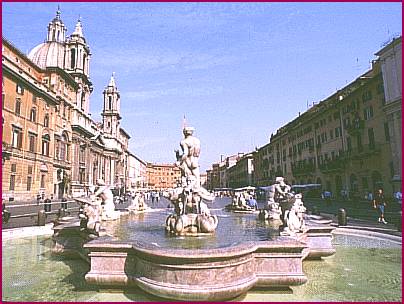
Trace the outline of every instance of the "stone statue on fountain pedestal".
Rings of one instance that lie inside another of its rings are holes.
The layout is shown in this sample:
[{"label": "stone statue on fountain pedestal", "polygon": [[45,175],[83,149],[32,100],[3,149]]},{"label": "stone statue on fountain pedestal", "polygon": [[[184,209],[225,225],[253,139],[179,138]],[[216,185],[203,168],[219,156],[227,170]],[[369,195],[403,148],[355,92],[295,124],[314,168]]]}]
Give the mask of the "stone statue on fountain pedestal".
[{"label": "stone statue on fountain pedestal", "polygon": [[294,235],[299,232],[302,232],[305,227],[304,214],[306,209],[303,203],[301,194],[295,194],[291,191],[291,187],[285,181],[283,177],[276,177],[276,183],[270,187],[268,199],[268,210],[261,210],[259,216],[260,220],[267,220],[271,222],[278,222],[283,223],[283,228],[282,235]]},{"label": "stone statue on fountain pedestal", "polygon": [[203,201],[213,201],[214,197],[205,189],[200,184],[199,160],[200,152],[200,143],[199,139],[193,136],[194,128],[190,127],[184,127],[183,131],[184,137],[180,144],[182,155],[179,150],[175,151],[177,160],[176,165],[181,169],[181,181],[180,186],[173,190],[168,197],[175,206],[175,213],[170,215],[166,221],[166,230],[170,233],[178,235],[186,235],[202,233],[210,233],[214,232],[219,221],[215,215],[211,215],[207,205]]}]

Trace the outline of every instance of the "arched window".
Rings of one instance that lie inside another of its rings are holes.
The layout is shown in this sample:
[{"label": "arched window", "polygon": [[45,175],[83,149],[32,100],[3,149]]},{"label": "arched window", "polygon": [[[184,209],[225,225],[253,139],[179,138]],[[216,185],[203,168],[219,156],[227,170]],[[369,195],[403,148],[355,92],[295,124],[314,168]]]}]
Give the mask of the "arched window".
[{"label": "arched window", "polygon": [[49,156],[50,138],[48,134],[45,134],[42,138],[42,155],[47,156]]},{"label": "arched window", "polygon": [[49,115],[47,114],[45,114],[44,119],[44,127],[49,127]]},{"label": "arched window", "polygon": [[36,120],[36,109],[34,106],[31,110],[30,115],[30,121],[35,122]]},{"label": "arched window", "polygon": [[85,108],[85,102],[86,98],[84,97],[86,97],[84,91],[81,96],[81,108],[84,112]]},{"label": "arched window", "polygon": [[76,56],[76,52],[75,49],[71,49],[71,63],[70,61],[71,65],[71,69],[74,69],[75,65]]},{"label": "arched window", "polygon": [[82,63],[83,72],[86,73],[86,54],[84,54],[83,57],[83,65]]},{"label": "arched window", "polygon": [[111,110],[112,110],[112,96],[108,96],[108,109]]}]

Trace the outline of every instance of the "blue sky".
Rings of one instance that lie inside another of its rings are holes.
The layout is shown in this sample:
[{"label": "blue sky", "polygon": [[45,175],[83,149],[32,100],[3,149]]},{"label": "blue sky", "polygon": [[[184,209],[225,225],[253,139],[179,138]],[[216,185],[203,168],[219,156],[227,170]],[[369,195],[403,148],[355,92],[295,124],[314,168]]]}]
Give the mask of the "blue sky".
[{"label": "blue sky", "polygon": [[[374,55],[389,38],[401,33],[402,26],[401,3],[102,3],[64,3],[60,4],[62,19],[71,35],[79,15],[82,19],[83,31],[92,52],[90,75],[94,85],[94,91],[91,97],[91,110],[93,118],[101,120],[102,92],[109,80],[111,73],[115,72],[116,83],[121,93],[122,127],[131,134],[130,150],[146,161],[171,163],[175,161],[174,151],[182,138],[181,127],[184,114],[189,125],[194,126],[202,144],[201,169],[205,170],[224,155],[250,151],[267,143],[271,133],[306,110],[308,104],[322,100],[367,70]],[[47,25],[55,15],[58,3],[2,3],[2,14],[3,35],[22,51],[26,53],[45,39]]]}]

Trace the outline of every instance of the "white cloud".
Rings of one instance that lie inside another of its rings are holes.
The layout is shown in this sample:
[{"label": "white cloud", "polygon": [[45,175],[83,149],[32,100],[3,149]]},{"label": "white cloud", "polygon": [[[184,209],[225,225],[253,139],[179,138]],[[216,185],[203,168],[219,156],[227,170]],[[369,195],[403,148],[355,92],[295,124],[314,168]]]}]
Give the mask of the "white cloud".
[{"label": "white cloud", "polygon": [[147,100],[161,97],[170,96],[195,97],[198,96],[208,96],[220,93],[224,90],[222,86],[207,86],[205,87],[182,87],[164,88],[152,90],[141,90],[137,91],[125,92],[126,99]]}]

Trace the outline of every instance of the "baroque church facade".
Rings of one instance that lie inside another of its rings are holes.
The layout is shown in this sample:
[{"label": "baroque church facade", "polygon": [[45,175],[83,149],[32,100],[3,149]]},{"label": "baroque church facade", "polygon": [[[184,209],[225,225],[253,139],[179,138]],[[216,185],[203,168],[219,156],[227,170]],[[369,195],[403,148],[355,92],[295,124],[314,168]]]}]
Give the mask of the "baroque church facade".
[{"label": "baroque church facade", "polygon": [[90,96],[93,90],[89,72],[91,56],[90,49],[84,36],[81,21],[77,22],[74,31],[70,36],[66,36],[66,29],[58,9],[55,18],[48,24],[46,41],[33,48],[28,55],[24,54],[3,37],[2,42],[2,119],[3,132],[2,143],[2,167],[3,171],[2,188],[3,198],[11,198],[17,200],[30,200],[41,194],[58,198],[68,195],[75,197],[85,195],[89,187],[96,184],[97,179],[103,179],[106,183],[120,192],[131,190],[131,179],[129,175],[129,165],[134,155],[128,148],[130,136],[120,125],[120,96],[113,74],[103,93],[103,101],[102,122],[96,122],[92,119],[90,111]]}]

